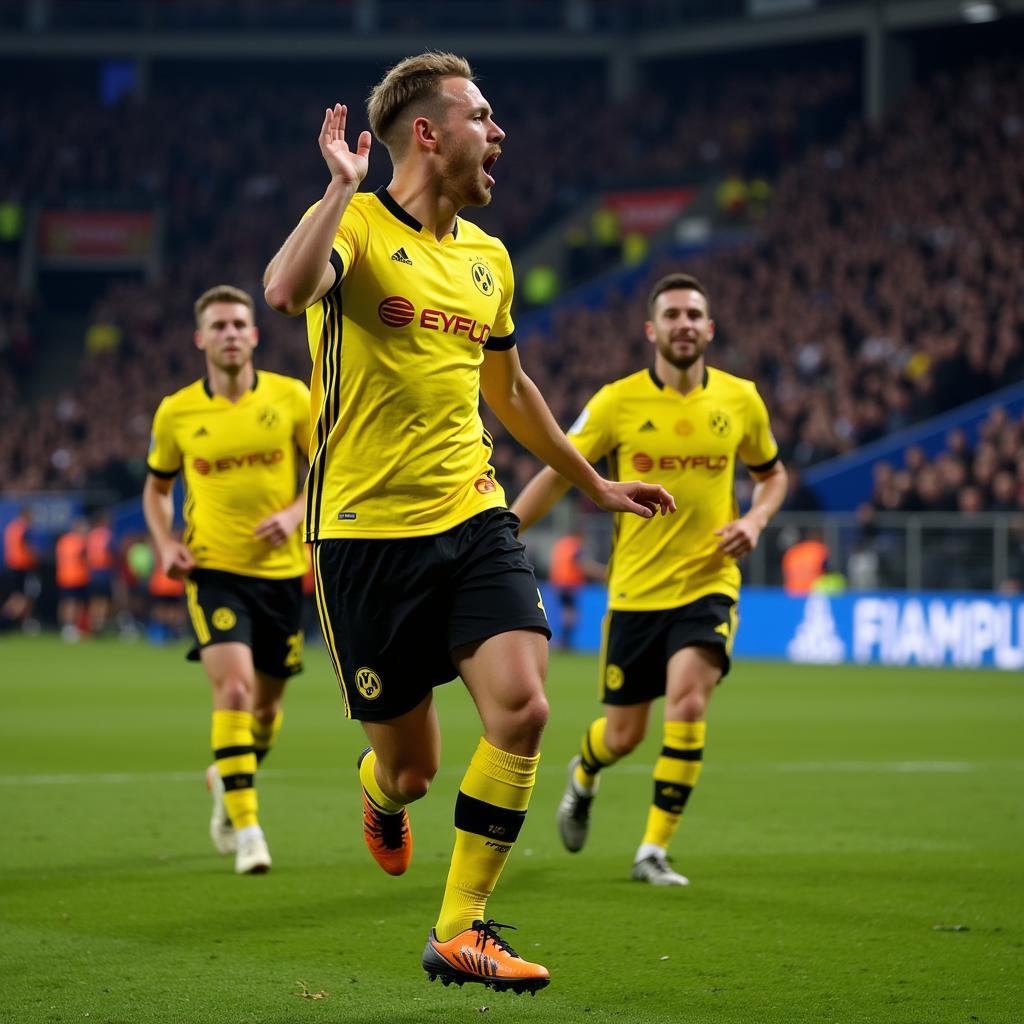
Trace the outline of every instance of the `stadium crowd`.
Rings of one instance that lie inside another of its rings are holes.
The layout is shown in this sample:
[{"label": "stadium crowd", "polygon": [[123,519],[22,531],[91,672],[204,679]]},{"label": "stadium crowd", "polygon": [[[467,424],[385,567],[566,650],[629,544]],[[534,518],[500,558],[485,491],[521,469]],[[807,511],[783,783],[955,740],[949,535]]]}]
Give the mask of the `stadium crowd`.
[{"label": "stadium crowd", "polygon": [[[227,278],[259,296],[263,266],[296,210],[323,185],[311,128],[293,113],[306,108],[315,86],[264,91],[258,108],[245,103],[248,90],[236,82],[234,89],[193,86],[140,103],[127,99],[106,109],[80,95],[49,97],[50,110],[61,108],[68,128],[54,154],[29,127],[39,112],[18,107],[13,95],[4,100],[0,146],[20,159],[0,162],[0,192],[47,204],[162,204],[166,264],[159,283],[116,280],[94,305],[89,332],[106,340],[83,360],[77,383],[32,409],[7,404],[0,454],[6,484],[13,490],[96,487],[127,496],[139,492],[151,409],[168,382],[191,380],[198,365],[188,346],[191,302],[210,282]],[[818,135],[835,111],[852,103],[852,73],[842,69],[777,74],[768,89],[761,75],[738,80],[717,90],[708,82],[683,103],[652,95],[612,107],[600,100],[601,77],[576,75],[573,89],[496,82],[486,87],[496,110],[509,112],[505,120],[511,139],[498,170],[502,200],[478,215],[514,249],[598,184],[631,180],[638,146],[646,152],[644,175],[653,180],[718,173],[730,165],[767,171]],[[301,328],[265,311],[260,366],[305,377],[309,372]],[[384,183],[384,158],[372,163],[370,188]],[[533,161],[543,151],[551,173],[537,176]],[[632,137],[607,144],[623,124],[631,126]],[[600,153],[600,159],[580,159],[586,153]]]},{"label": "stadium crowd", "polygon": [[[515,247],[591,188],[635,173],[640,150],[648,182],[726,172],[732,166],[781,171],[774,181],[775,199],[754,240],[688,260],[685,268],[707,282],[719,331],[711,362],[757,381],[771,411],[785,461],[797,467],[811,466],[1017,379],[1024,368],[1024,300],[1017,285],[1024,271],[1024,73],[1018,65],[989,65],[939,76],[911,96],[877,129],[857,121],[831,140],[822,123],[852,87],[848,72],[807,71],[778,76],[773,93],[756,77],[680,101],[648,94],[617,108],[598,103],[597,78],[571,90],[485,83],[496,110],[507,109],[510,140],[497,173],[501,192],[479,219]],[[96,304],[91,319],[109,341],[84,359],[77,383],[32,409],[5,401],[0,456],[5,483],[11,490],[98,487],[126,496],[139,493],[151,410],[168,385],[193,379],[198,364],[188,344],[191,302],[209,282],[228,278],[257,295],[271,242],[322,183],[307,125],[297,117],[311,90],[267,90],[258,108],[240,107],[239,93],[196,87],[190,95],[86,110],[87,99],[72,99],[56,161],[27,130],[25,112],[6,99],[4,149],[27,147],[28,159],[2,162],[1,191],[53,202],[108,195],[129,202],[164,200],[166,263],[159,283],[114,282]],[[679,265],[675,258],[657,261],[639,287],[627,293],[611,283],[598,304],[562,301],[550,319],[519,317],[522,358],[564,426],[570,424],[588,397],[607,380],[648,363],[642,308],[647,282]],[[264,311],[259,365],[304,377],[308,372],[302,328]],[[513,494],[537,467],[492,421],[499,474]],[[27,305],[4,285],[4,324],[30,324]],[[9,395],[19,376],[0,373],[0,394]],[[536,152],[550,160],[551,174],[535,174]],[[985,507],[996,500],[982,489]]]}]

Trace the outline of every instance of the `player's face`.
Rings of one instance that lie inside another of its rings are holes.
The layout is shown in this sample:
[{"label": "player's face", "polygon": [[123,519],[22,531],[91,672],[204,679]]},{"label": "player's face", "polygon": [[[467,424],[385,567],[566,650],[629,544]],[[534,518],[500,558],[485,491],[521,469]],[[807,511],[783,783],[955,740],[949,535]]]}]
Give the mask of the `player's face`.
[{"label": "player's face", "polygon": [[661,293],[655,300],[652,319],[646,322],[647,339],[654,344],[660,356],[677,369],[687,369],[702,358],[714,334],[714,322],[709,318],[706,298],[699,292],[691,289],[671,289]]},{"label": "player's face", "polygon": [[441,158],[441,170],[446,190],[460,206],[485,206],[491,201],[491,189],[496,182],[491,173],[501,150],[500,145],[506,134],[493,120],[491,108],[475,84],[464,78],[449,78],[444,81],[442,90],[447,100],[445,118],[438,130],[438,154]]},{"label": "player's face", "polygon": [[217,302],[210,305],[204,310],[195,337],[197,347],[204,351],[208,360],[217,368],[230,373],[239,370],[251,361],[252,353],[258,342],[258,332],[254,325],[251,311],[243,303]]}]

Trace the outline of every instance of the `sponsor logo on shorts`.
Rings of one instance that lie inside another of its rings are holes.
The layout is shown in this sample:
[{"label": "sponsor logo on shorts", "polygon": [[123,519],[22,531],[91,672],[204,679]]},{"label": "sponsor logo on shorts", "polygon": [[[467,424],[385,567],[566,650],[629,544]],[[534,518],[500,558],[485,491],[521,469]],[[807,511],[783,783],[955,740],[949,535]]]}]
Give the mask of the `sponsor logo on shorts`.
[{"label": "sponsor logo on shorts", "polygon": [[218,608],[213,612],[210,620],[214,628],[222,632],[232,629],[237,624],[237,617],[234,611],[227,607],[222,606]]},{"label": "sponsor logo on shorts", "polygon": [[620,690],[624,683],[624,673],[620,666],[611,664],[607,666],[605,677],[605,686],[608,691],[615,691]]},{"label": "sponsor logo on shorts", "polygon": [[382,691],[382,684],[380,678],[372,669],[365,667],[360,667],[356,673],[356,686],[358,691],[365,700],[374,700],[379,697]]}]

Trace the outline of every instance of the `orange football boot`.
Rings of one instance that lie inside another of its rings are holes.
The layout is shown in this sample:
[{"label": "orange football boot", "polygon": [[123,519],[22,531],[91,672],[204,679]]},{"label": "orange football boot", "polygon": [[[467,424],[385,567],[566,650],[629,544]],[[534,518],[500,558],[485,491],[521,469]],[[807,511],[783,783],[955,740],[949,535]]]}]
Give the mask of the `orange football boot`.
[{"label": "orange football boot", "polygon": [[422,965],[431,981],[439,977],[445,986],[455,983],[461,987],[465,982],[475,982],[497,991],[528,992],[532,995],[549,984],[550,976],[547,968],[523,959],[495,930],[514,926],[500,924],[491,919],[485,922],[476,920],[472,926],[446,942],[441,942],[432,929],[423,954]]},{"label": "orange football boot", "polygon": [[[384,871],[393,876],[402,875],[408,868],[411,861],[413,846],[409,817],[405,808],[396,813],[388,813],[382,810],[361,786],[363,810],[363,828],[365,842],[372,856]],[[359,764],[371,748],[367,747],[360,756]]]}]

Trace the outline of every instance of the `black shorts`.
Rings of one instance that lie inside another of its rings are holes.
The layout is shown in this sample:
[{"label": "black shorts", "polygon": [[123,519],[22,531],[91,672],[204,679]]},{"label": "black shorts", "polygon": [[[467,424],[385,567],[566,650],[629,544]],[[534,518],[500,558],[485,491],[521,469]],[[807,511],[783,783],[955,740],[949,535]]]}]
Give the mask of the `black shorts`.
[{"label": "black shorts", "polygon": [[254,667],[259,671],[278,678],[286,678],[302,671],[303,642],[301,577],[286,579],[270,579],[251,577],[219,570],[194,569],[186,583],[186,602],[196,643],[187,655],[188,660],[200,660],[200,650],[217,644],[235,642],[244,644],[252,650]]},{"label": "black shorts", "polygon": [[606,623],[606,638],[601,657],[600,684],[602,703],[623,706],[645,703],[665,694],[667,664],[677,651],[690,646],[710,647],[721,651],[723,662],[723,679],[730,669],[730,658],[737,620],[737,604],[730,596],[711,594],[677,608],[653,611],[610,611]]},{"label": "black shorts", "polygon": [[551,635],[532,566],[517,535],[518,519],[506,509],[490,509],[438,535],[389,539],[332,539],[315,542],[313,550],[317,603],[325,639],[339,678],[348,717],[366,721],[386,721],[415,708],[433,688],[458,676],[450,653],[456,648],[513,630],[532,629]]}]

